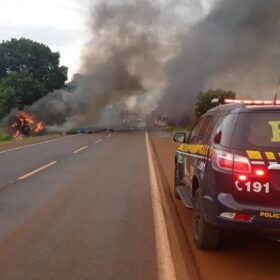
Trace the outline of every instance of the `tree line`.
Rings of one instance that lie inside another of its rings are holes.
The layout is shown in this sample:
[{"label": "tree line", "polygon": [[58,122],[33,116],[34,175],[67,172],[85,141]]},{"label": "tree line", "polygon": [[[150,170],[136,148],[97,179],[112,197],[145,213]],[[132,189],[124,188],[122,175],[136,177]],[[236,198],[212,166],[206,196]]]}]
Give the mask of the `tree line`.
[{"label": "tree line", "polygon": [[25,38],[13,39],[0,43],[0,120],[6,116],[14,108],[21,109],[32,104],[50,92],[54,90],[63,88],[67,79],[68,68],[64,66],[60,66],[60,53],[56,52],[52,52],[48,46],[33,41]]},{"label": "tree line", "polygon": [[223,98],[234,99],[236,98],[236,94],[235,92],[230,90],[216,89],[215,90],[211,89],[210,90],[204,91],[199,92],[197,96],[197,101],[195,105],[195,114],[196,118],[200,117],[202,115],[210,109],[216,106],[218,105],[212,102],[213,99],[218,98]]},{"label": "tree line", "polygon": [[[0,120],[7,116],[12,109],[15,108],[20,110],[27,106],[31,105],[35,102],[54,90],[64,88],[67,78],[68,67],[60,66],[60,54],[57,52],[52,52],[48,46],[25,38],[13,39],[0,43]],[[196,117],[200,116],[212,107],[217,105],[211,103],[211,99],[218,97],[235,98],[235,93],[232,91],[227,91],[220,89],[215,90],[210,90],[198,93],[197,98],[197,102],[195,106],[195,113]],[[71,83],[69,83],[69,88],[71,88]]]}]

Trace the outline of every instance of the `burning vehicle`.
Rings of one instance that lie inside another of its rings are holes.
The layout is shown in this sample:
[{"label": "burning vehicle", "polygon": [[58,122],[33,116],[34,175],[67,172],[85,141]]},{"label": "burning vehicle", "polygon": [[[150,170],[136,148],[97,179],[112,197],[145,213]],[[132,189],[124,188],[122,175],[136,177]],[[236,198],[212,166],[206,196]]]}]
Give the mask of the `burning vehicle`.
[{"label": "burning vehicle", "polygon": [[8,132],[11,136],[15,138],[21,136],[31,136],[42,135],[45,131],[45,126],[43,122],[42,121],[38,121],[33,115],[27,112],[21,111],[17,113],[12,117],[11,118],[9,123],[10,123],[8,130]]}]

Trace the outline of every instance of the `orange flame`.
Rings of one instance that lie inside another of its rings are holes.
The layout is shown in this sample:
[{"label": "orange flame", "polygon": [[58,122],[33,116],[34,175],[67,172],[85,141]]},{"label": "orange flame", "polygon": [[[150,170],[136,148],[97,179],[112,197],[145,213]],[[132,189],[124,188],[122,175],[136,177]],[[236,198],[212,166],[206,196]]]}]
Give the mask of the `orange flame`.
[{"label": "orange flame", "polygon": [[40,121],[37,121],[34,116],[33,116],[29,113],[25,112],[21,111],[23,112],[18,112],[13,119],[9,129],[12,136],[13,137],[18,137],[22,135],[28,136],[31,135],[37,135],[43,132],[45,128],[44,123]]}]

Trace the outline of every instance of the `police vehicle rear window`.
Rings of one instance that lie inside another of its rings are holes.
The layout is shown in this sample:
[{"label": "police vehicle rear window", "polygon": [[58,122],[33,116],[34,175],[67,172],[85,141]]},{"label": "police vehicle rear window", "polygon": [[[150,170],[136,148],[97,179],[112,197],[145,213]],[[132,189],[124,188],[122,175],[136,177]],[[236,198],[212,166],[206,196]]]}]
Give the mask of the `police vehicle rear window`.
[{"label": "police vehicle rear window", "polygon": [[269,112],[262,111],[258,112],[240,113],[235,129],[233,136],[232,144],[232,148],[241,149],[253,149],[260,150],[269,148],[274,150],[276,149],[280,151],[280,111],[276,112]]}]

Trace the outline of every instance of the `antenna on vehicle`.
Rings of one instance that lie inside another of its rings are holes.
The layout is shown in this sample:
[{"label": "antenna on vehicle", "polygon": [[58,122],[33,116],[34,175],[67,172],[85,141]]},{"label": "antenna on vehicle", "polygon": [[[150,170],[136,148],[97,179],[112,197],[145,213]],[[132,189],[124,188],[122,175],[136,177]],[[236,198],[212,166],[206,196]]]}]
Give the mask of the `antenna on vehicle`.
[{"label": "antenna on vehicle", "polygon": [[278,81],[276,93],[274,99],[273,105],[276,105],[277,103],[277,98],[279,90],[280,84],[280,77],[279,75]]},{"label": "antenna on vehicle", "polygon": [[273,103],[273,105],[277,105],[277,98],[278,94],[276,93]]},{"label": "antenna on vehicle", "polygon": [[221,105],[225,104],[225,98],[223,96],[219,96],[219,104]]}]

